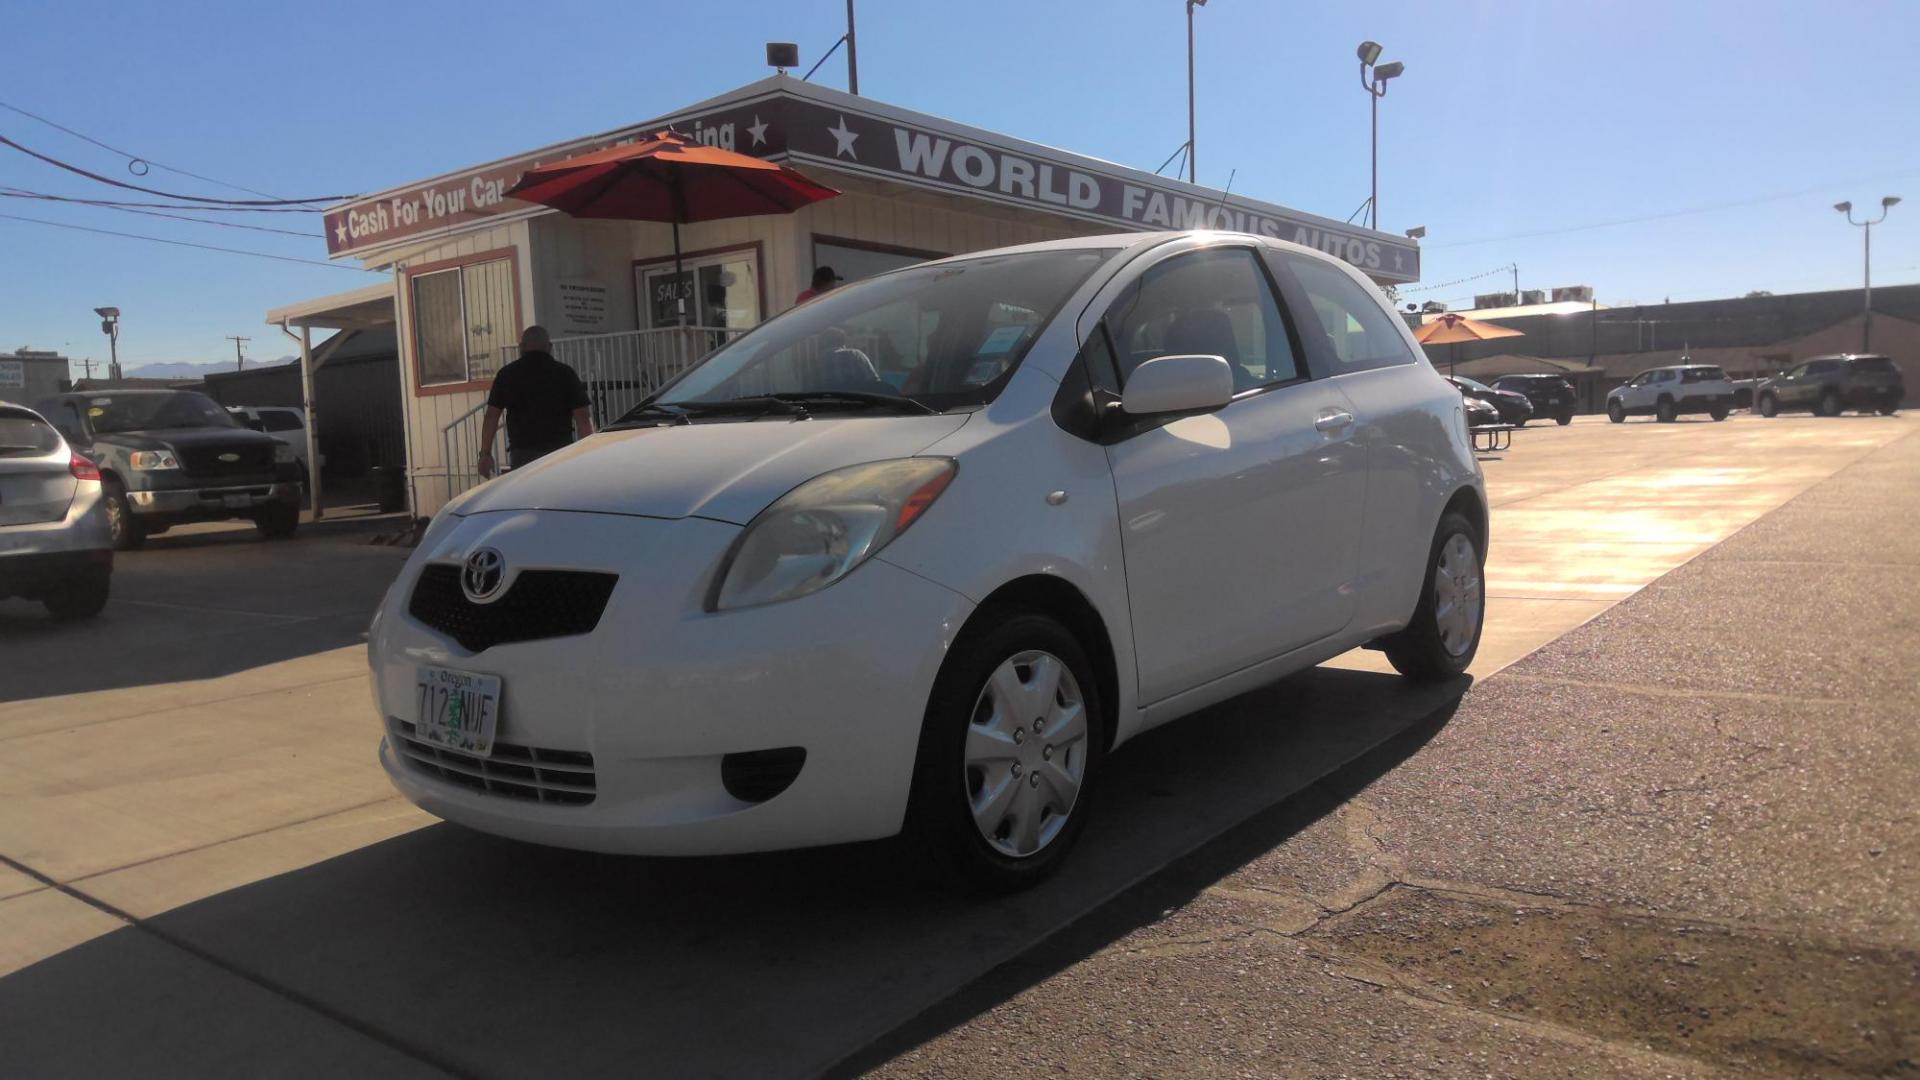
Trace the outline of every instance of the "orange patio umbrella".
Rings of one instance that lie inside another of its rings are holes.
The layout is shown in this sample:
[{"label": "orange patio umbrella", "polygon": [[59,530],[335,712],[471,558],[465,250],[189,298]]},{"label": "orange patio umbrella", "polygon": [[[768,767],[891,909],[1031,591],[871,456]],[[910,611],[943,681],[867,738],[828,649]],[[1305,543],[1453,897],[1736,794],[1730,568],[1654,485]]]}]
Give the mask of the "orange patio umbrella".
[{"label": "orange patio umbrella", "polygon": [[[1487,340],[1526,335],[1522,332],[1491,323],[1475,320],[1456,314],[1448,313],[1433,321],[1426,323],[1415,330],[1414,337],[1423,345],[1457,344],[1463,342]],[[1449,359],[1449,374],[1452,374],[1457,348]]]},{"label": "orange patio umbrella", "polygon": [[517,199],[553,207],[575,217],[672,223],[676,278],[682,273],[679,226],[684,223],[790,212],[808,204],[838,196],[839,191],[816,182],[791,168],[721,148],[693,143],[667,130],[649,139],[608,148],[528,170],[506,194]]}]

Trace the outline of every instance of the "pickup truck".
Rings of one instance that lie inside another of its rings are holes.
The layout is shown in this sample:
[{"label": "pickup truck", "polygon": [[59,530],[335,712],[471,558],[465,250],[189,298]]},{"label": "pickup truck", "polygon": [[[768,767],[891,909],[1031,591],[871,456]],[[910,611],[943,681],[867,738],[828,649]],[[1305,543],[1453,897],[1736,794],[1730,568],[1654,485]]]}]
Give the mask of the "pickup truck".
[{"label": "pickup truck", "polygon": [[174,390],[106,390],[58,395],[41,401],[35,407],[78,450],[98,466],[114,548],[126,551],[140,546],[146,537],[183,522],[240,518],[251,520],[265,538],[289,538],[298,528],[301,496],[294,456],[289,448],[271,436],[242,426],[222,406],[200,393]]}]

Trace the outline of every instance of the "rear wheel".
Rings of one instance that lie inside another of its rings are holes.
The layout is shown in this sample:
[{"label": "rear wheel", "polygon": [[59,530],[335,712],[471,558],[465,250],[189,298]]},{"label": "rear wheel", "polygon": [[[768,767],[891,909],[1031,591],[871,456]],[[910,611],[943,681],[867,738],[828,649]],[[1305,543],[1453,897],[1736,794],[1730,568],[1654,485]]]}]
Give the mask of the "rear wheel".
[{"label": "rear wheel", "polygon": [[1400,674],[1417,681],[1439,681],[1464,673],[1477,651],[1484,618],[1485,582],[1478,533],[1465,516],[1451,511],[1442,517],[1429,555],[1421,598],[1409,626],[1380,642],[1389,661]]},{"label": "rear wheel", "polygon": [[1607,409],[1608,416],[1611,422],[1616,424],[1623,423],[1625,416],[1624,408],[1618,400],[1613,400],[1608,402]]},{"label": "rear wheel", "polygon": [[1891,416],[1895,414],[1898,406],[1893,404],[1889,404],[1878,407],[1877,411],[1880,415],[1887,416]]},{"label": "rear wheel", "polygon": [[1730,407],[1725,405],[1718,405],[1710,408],[1710,415],[1712,419],[1717,422],[1726,420],[1730,413]]},{"label": "rear wheel", "polygon": [[1106,748],[1098,686],[1082,646],[1060,622],[1036,612],[1016,612],[982,622],[987,628],[963,638],[953,649],[939,675],[924,718],[903,839],[920,862],[945,884],[970,893],[1005,893],[1031,886],[1057,870],[1086,823],[1089,784],[1096,781]]},{"label": "rear wheel", "polygon": [[42,602],[52,617],[59,620],[68,620],[88,618],[98,615],[106,605],[110,589],[110,571],[105,569],[91,569],[62,582],[42,597]]},{"label": "rear wheel", "polygon": [[1843,402],[1837,393],[1830,391],[1822,396],[1818,409],[1819,415],[1830,417],[1836,417],[1842,414],[1843,408]]},{"label": "rear wheel", "polygon": [[1661,423],[1673,423],[1678,415],[1674,401],[1670,398],[1663,397],[1656,404],[1656,420]]},{"label": "rear wheel", "polygon": [[278,502],[256,512],[253,518],[256,527],[265,538],[272,540],[286,539],[292,537],[299,526],[300,514],[299,504],[292,502]]},{"label": "rear wheel", "polygon": [[105,505],[113,547],[117,550],[134,550],[142,545],[146,537],[146,531],[136,515],[132,513],[125,489],[119,480],[107,476],[103,481],[103,501]]},{"label": "rear wheel", "polygon": [[1777,398],[1771,394],[1763,394],[1759,400],[1758,405],[1758,410],[1761,416],[1768,418],[1773,418],[1779,413]]},{"label": "rear wheel", "polygon": [[1557,425],[1566,426],[1572,422],[1573,416],[1571,412],[1559,414],[1556,418]]}]

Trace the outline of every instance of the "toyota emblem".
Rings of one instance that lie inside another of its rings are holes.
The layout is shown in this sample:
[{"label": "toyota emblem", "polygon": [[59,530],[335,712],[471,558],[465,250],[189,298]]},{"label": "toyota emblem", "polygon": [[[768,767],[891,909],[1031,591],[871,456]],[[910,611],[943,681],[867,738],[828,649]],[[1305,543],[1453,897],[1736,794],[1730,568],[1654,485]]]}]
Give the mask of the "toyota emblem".
[{"label": "toyota emblem", "polygon": [[500,591],[505,577],[505,561],[500,552],[492,547],[483,547],[472,552],[465,561],[461,577],[463,592],[468,600],[475,603],[487,603],[496,598]]}]

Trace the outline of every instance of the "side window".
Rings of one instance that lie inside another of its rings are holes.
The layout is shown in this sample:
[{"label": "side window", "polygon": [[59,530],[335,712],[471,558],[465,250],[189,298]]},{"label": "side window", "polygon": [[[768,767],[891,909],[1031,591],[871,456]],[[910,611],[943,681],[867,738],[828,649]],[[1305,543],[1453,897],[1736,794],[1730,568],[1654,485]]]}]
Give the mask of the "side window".
[{"label": "side window", "polygon": [[282,431],[296,431],[301,429],[300,419],[297,414],[284,410],[262,410],[260,415],[265,430],[269,432]]},{"label": "side window", "polygon": [[1400,331],[1398,320],[1384,309],[1378,299],[1339,269],[1314,258],[1288,253],[1285,260],[1310,301],[1335,362],[1335,374],[1413,363],[1415,358]]},{"label": "side window", "polygon": [[1158,356],[1184,354],[1224,356],[1233,371],[1236,392],[1299,378],[1303,373],[1266,273],[1250,250],[1237,248],[1184,253],[1152,267],[1110,310],[1105,321],[1113,333],[1117,373],[1122,383],[1140,363]]}]

